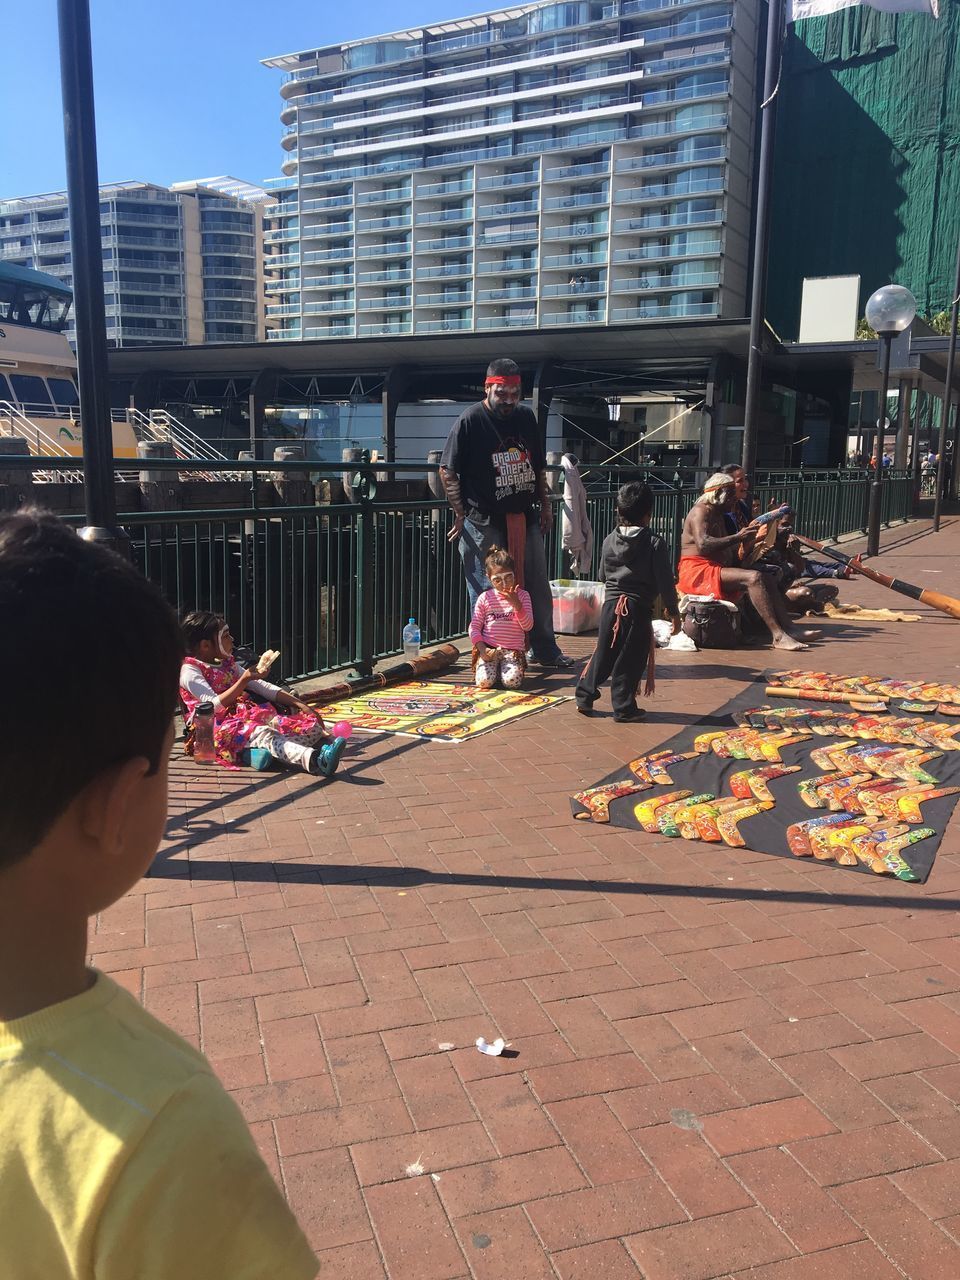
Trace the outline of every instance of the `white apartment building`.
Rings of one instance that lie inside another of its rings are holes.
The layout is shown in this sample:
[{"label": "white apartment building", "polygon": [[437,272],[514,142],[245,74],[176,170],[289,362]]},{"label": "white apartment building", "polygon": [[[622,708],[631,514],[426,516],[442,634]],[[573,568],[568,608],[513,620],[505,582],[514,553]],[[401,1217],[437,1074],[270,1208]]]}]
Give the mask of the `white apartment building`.
[{"label": "white apartment building", "polygon": [[522,5],[424,27],[268,59],[264,64],[283,70],[284,175],[271,183],[277,202],[266,212],[264,265],[269,339],[307,339],[646,323],[663,319],[743,316],[747,311],[758,0],[574,0]]},{"label": "white apartment building", "polygon": [[[175,184],[171,189],[144,182],[120,182],[100,187],[101,238],[108,341],[112,347],[259,341],[263,339],[262,211],[266,197],[264,190],[226,176]],[[0,200],[0,259],[55,275],[71,286],[73,279],[67,192]],[[72,316],[66,332],[72,343],[76,339]]]}]

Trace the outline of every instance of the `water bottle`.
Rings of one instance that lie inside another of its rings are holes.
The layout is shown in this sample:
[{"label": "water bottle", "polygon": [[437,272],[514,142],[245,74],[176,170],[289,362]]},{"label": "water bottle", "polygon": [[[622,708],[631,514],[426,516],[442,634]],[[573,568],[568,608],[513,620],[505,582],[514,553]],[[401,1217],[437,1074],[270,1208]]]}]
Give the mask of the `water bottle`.
[{"label": "water bottle", "polygon": [[410,659],[419,657],[421,636],[420,629],[414,617],[410,617],[408,623],[403,629],[402,636],[404,656]]},{"label": "water bottle", "polygon": [[193,723],[194,730],[193,743],[193,752],[194,760],[199,763],[213,763],[217,760],[214,738],[214,722],[215,716],[213,702],[203,702],[197,705]]}]

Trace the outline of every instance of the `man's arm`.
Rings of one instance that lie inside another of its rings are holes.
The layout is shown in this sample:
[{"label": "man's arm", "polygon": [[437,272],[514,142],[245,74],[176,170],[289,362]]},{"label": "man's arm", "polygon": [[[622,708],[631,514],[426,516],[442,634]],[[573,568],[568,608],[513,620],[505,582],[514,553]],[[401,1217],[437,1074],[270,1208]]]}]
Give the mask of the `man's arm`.
[{"label": "man's arm", "polygon": [[456,473],[441,465],[439,471],[446,498],[455,516],[454,522],[448,535],[448,541],[455,541],[461,534],[465,518],[465,509],[463,503],[459,478]]},{"label": "man's arm", "polygon": [[538,471],[537,480],[537,494],[541,505],[540,518],[541,531],[545,534],[553,527],[553,507],[551,502],[546,469]]},{"label": "man's arm", "polygon": [[757,532],[756,526],[747,526],[734,534],[718,537],[711,534],[707,526],[707,513],[700,502],[694,506],[688,517],[688,530],[699,554],[709,557],[713,554],[719,553],[753,539]]}]

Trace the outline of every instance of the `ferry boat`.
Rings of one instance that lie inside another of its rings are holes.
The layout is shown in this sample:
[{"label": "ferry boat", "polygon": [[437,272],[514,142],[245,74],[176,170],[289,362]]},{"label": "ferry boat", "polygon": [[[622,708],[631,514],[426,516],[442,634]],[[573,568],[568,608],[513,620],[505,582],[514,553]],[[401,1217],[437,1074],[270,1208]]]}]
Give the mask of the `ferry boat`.
[{"label": "ferry boat", "polygon": [[[64,333],[72,301],[72,290],[56,277],[18,265],[0,262],[0,435],[26,438],[31,455],[46,457],[82,457],[83,447],[76,373],[77,361]],[[127,413],[112,414],[113,453],[116,458],[136,458],[138,438]]]}]

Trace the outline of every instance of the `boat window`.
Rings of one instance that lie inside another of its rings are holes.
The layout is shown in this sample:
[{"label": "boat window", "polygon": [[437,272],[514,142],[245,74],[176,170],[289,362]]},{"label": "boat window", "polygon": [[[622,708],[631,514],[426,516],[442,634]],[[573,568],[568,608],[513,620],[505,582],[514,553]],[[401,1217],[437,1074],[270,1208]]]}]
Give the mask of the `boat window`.
[{"label": "boat window", "polygon": [[0,373],[0,400],[10,402],[13,397],[6,375]]},{"label": "boat window", "polygon": [[38,406],[44,408],[48,408],[52,406],[50,394],[43,378],[35,375],[15,374],[10,377],[14,393],[14,400],[19,402],[25,406]]},{"label": "boat window", "polygon": [[79,405],[79,398],[77,390],[72,380],[65,378],[48,377],[47,382],[55,405],[67,407]]}]

